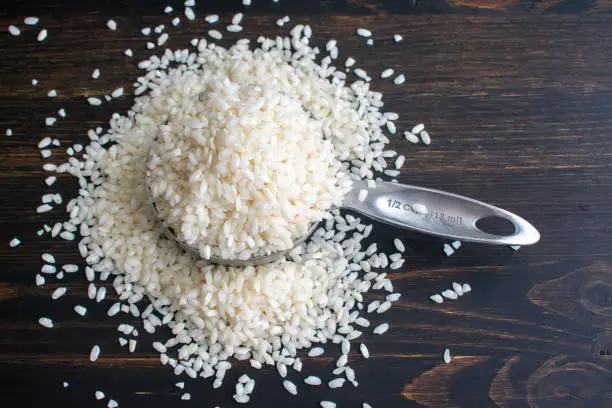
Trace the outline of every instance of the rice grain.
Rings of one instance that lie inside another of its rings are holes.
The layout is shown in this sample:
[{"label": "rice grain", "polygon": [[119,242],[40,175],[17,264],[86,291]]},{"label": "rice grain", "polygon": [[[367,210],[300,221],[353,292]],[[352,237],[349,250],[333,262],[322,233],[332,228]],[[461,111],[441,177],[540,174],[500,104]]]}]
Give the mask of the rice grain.
[{"label": "rice grain", "polygon": [[38,321],[40,325],[46,328],[53,328],[54,326],[53,321],[49,318],[45,317],[41,317]]},{"label": "rice grain", "polygon": [[379,335],[381,335],[385,333],[389,328],[389,327],[388,323],[382,323],[374,328],[373,333]]},{"label": "rice grain", "polygon": [[90,355],[89,357],[90,361],[94,362],[99,358],[100,354],[100,348],[98,345],[94,345],[91,350]]},{"label": "rice grain", "polygon": [[284,380],[283,383],[284,388],[291,394],[293,395],[297,395],[297,389],[296,385],[292,382],[288,380]]}]

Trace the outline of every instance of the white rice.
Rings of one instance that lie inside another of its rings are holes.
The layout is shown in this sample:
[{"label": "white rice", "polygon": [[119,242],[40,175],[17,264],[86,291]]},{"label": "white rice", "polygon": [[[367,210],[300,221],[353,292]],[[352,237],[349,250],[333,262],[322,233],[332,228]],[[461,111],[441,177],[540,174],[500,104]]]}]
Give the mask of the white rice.
[{"label": "white rice", "polygon": [[405,160],[405,156],[403,155],[399,155],[395,162],[395,168],[399,170],[403,167]]},{"label": "white rice", "polygon": [[429,145],[431,144],[431,140],[430,136],[427,131],[423,130],[419,135],[422,141],[425,145]]},{"label": "white rice", "polygon": [[97,293],[97,289],[94,283],[93,282],[88,285],[88,298],[93,300],[94,299],[95,299]]},{"label": "white rice", "polygon": [[9,246],[12,248],[19,246],[21,243],[20,239],[16,237],[13,237],[9,243]]},{"label": "white rice", "polygon": [[161,46],[165,44],[167,41],[169,37],[168,33],[164,33],[160,35],[157,40],[157,46]]},{"label": "white rice", "polygon": [[67,273],[74,273],[78,271],[78,265],[74,264],[66,264],[62,266],[62,270],[63,270]]},{"label": "white rice", "polygon": [[204,19],[207,23],[212,24],[217,23],[219,20],[219,16],[216,14],[210,14],[212,15],[207,15]]},{"label": "white rice", "polygon": [[13,25],[9,25],[8,30],[11,35],[15,36],[19,36],[21,33],[21,31],[17,26]]},{"label": "white rice", "polygon": [[448,299],[454,300],[458,298],[458,297],[457,293],[451,290],[447,289],[442,292],[441,293],[442,296]]},{"label": "white rice", "polygon": [[358,200],[361,202],[365,201],[365,198],[366,200],[368,194],[368,190],[366,189],[360,189],[358,196]]},{"label": "white rice", "polygon": [[90,355],[89,357],[90,361],[94,362],[99,358],[100,354],[100,348],[98,345],[94,345],[91,350]]},{"label": "white rice", "polygon": [[295,371],[300,372],[301,372],[303,365],[302,361],[298,358],[296,358],[292,366]]},{"label": "white rice", "polygon": [[117,24],[113,19],[109,19],[106,24],[109,29],[113,31],[115,31],[117,28]]},{"label": "white rice", "polygon": [[53,98],[57,97],[57,91],[55,89],[51,89],[53,90],[50,90],[47,94],[48,97]]},{"label": "white rice", "polygon": [[321,408],[336,408],[336,403],[335,403],[331,401],[320,401],[320,404]]},{"label": "white rice", "polygon": [[48,35],[48,31],[46,29],[42,29],[38,34],[37,36],[37,40],[38,42],[42,42],[46,39]]},{"label": "white rice", "polygon": [[387,68],[389,69],[385,69],[381,74],[380,77],[384,79],[391,77],[394,74],[394,70],[391,68]]},{"label": "white rice", "polygon": [[124,88],[120,87],[121,88],[116,88],[111,94],[112,97],[114,98],[118,98],[123,95],[124,91]]},{"label": "white rice", "polygon": [[98,106],[102,104],[102,102],[99,98],[93,97],[88,97],[87,100],[90,105],[94,106]]},{"label": "white rice", "polygon": [[277,370],[278,373],[281,378],[285,378],[287,375],[287,369],[286,365],[281,362],[278,362],[276,366]]},{"label": "white rice", "polygon": [[420,203],[413,203],[411,207],[416,213],[421,215],[425,215],[429,213],[429,209],[424,205]]},{"label": "white rice", "polygon": [[350,367],[346,367],[345,374],[346,377],[348,381],[349,381],[355,385],[356,383],[355,379],[356,379],[355,371]]},{"label": "white rice", "polygon": [[460,249],[460,248],[462,244],[462,242],[460,241],[453,241],[451,244],[452,248],[456,250]]},{"label": "white rice", "polygon": [[382,323],[374,328],[373,332],[374,334],[381,335],[388,331],[389,327],[388,323]]},{"label": "white rice", "polygon": [[448,364],[451,362],[451,358],[450,351],[449,349],[445,349],[444,353],[443,354],[443,358],[445,363]]},{"label": "white rice", "polygon": [[216,30],[210,30],[209,29],[208,34],[211,38],[218,40],[221,40],[223,37],[222,33],[220,31]]},{"label": "white rice", "polygon": [[360,346],[360,351],[363,357],[367,359],[369,358],[370,354],[368,349],[366,345],[367,344],[361,343]]},{"label": "white rice", "polygon": [[94,395],[96,399],[97,400],[101,400],[105,398],[105,396],[104,392],[98,390],[96,391],[95,391]]},{"label": "white rice", "polygon": [[56,300],[65,295],[67,291],[67,288],[65,287],[59,287],[52,292],[51,297],[54,300]]},{"label": "white rice", "polygon": [[45,279],[42,275],[38,274],[35,277],[35,282],[36,286],[41,286],[45,284]]},{"label": "white rice", "polygon": [[39,18],[34,16],[24,17],[24,24],[26,25],[33,26],[38,24],[39,22]]},{"label": "white rice", "polygon": [[119,407],[119,405],[117,401],[113,399],[109,399],[109,400],[107,404],[107,408],[115,408]]},{"label": "white rice", "polygon": [[455,250],[449,244],[445,243],[443,246],[443,252],[447,255],[445,256],[450,256],[454,254]]},{"label": "white rice", "polygon": [[250,379],[245,383],[244,390],[246,394],[248,394],[252,393],[254,389],[255,385],[255,380],[251,379]]},{"label": "white rice", "polygon": [[[75,161],[63,169],[78,178],[82,188],[79,196],[68,210],[75,226],[88,230],[78,247],[89,266],[85,270],[87,280],[112,274],[114,288],[125,307],[120,310],[138,316],[138,308],[127,300],[139,295],[148,297],[153,306],[147,315],[145,330],[149,331],[155,319],[172,330],[172,337],[162,344],[167,348],[160,358],[163,363],[172,366],[177,374],[215,376],[213,387],[218,388],[231,365],[226,360],[233,356],[240,359],[249,358],[253,368],[279,363],[296,366],[297,350],[318,343],[352,341],[362,335],[349,322],[364,322],[350,312],[372,286],[392,292],[392,283],[381,274],[364,282],[353,265],[373,268],[361,250],[362,240],[372,232],[372,226],[362,224],[360,220],[341,217],[338,211],[321,210],[316,218],[332,218],[328,230],[314,235],[310,242],[294,250],[289,259],[257,267],[229,268],[199,263],[160,235],[159,227],[144,197],[143,178],[150,137],[158,134],[164,117],[182,107],[191,95],[215,84],[230,90],[223,81],[231,75],[239,83],[263,84],[275,89],[275,98],[282,99],[282,92],[323,120],[332,159],[342,163],[338,168],[355,178],[373,178],[371,163],[380,159],[387,140],[380,127],[388,120],[378,111],[383,101],[360,80],[349,86],[343,72],[322,73],[314,58],[315,52],[308,44],[311,28],[297,26],[280,48],[273,39],[261,39],[261,48],[251,51],[245,42],[226,50],[217,46],[212,51],[205,41],[198,42],[198,55],[177,51],[181,69],[171,68],[161,58],[142,61],[138,67],[149,72],[138,81],[137,96],[152,88],[152,93],[139,97],[128,116],[113,115],[109,133],[94,132],[81,162]],[[241,193],[229,191],[224,205],[236,206]],[[169,200],[180,186],[170,177]],[[88,297],[95,298],[99,291],[92,281],[88,289]],[[126,336],[137,331],[129,325],[123,325],[122,331]],[[242,240],[238,234],[228,234],[234,245]],[[392,304],[388,301],[371,310],[386,309]],[[329,383],[342,386],[346,379],[338,378]],[[241,164],[228,161],[221,171]],[[380,266],[389,264],[387,257],[380,255]],[[136,348],[136,340],[128,341],[131,353]],[[314,193],[304,196],[315,202],[318,195]],[[353,169],[364,168],[364,174],[358,176]],[[103,138],[110,143],[107,147],[97,142]],[[368,256],[379,258],[375,248]],[[194,69],[185,69],[190,58]],[[340,187],[347,190],[351,187],[348,181]],[[121,212],[110,212],[115,208],[126,208]],[[238,396],[241,401],[248,401],[248,396]],[[336,341],[337,331],[345,334]],[[325,185],[330,191],[339,186]],[[294,179],[286,188],[294,188]],[[290,84],[281,78],[292,78]],[[326,184],[318,179],[316,185]],[[349,369],[346,375],[354,378]]]},{"label": "white rice", "polygon": [[368,305],[367,310],[368,313],[372,313],[374,311],[379,307],[380,303],[380,302],[376,300],[374,301],[373,301]]},{"label": "white rice", "polygon": [[381,314],[389,310],[392,305],[391,302],[387,301],[381,303],[379,307],[377,309],[377,313]]},{"label": "white rice", "polygon": [[304,382],[309,385],[316,386],[321,385],[322,382],[320,378],[316,376],[309,376],[304,379]]},{"label": "white rice", "polygon": [[336,388],[340,388],[344,385],[345,381],[345,379],[343,378],[336,378],[328,382],[328,387],[332,389]]},{"label": "white rice", "polygon": [[417,135],[421,133],[425,128],[425,125],[421,123],[416,125],[411,129],[411,133],[415,135]]},{"label": "white rice", "polygon": [[308,352],[308,356],[311,357],[317,357],[323,354],[324,353],[324,349],[320,347],[312,347]]},{"label": "white rice", "polygon": [[74,311],[81,316],[85,316],[87,312],[87,309],[84,307],[80,305],[76,305],[74,308]]},{"label": "white rice", "polygon": [[38,144],[38,148],[41,149],[45,148],[51,145],[52,141],[53,140],[49,137],[44,137],[46,138],[41,139]]},{"label": "white rice", "polygon": [[470,284],[464,283],[462,287],[463,292],[464,294],[470,292],[471,292],[472,289]]},{"label": "white rice", "polygon": [[395,247],[398,251],[403,253],[405,251],[405,247],[403,243],[399,238],[395,238],[394,241],[394,245]]},{"label": "white rice", "polygon": [[47,274],[55,274],[56,272],[56,267],[53,265],[46,264],[41,267],[41,272]]},{"label": "white rice", "polygon": [[296,385],[292,382],[288,380],[284,380],[283,382],[283,386],[289,393],[293,395],[297,395],[297,389]]},{"label": "white rice", "polygon": [[121,307],[121,303],[117,302],[115,302],[107,311],[107,315],[112,317],[113,316],[120,312]]},{"label": "white rice", "polygon": [[[317,138],[321,124],[311,119],[297,100],[271,89],[244,87],[232,83],[228,78],[217,80],[203,85],[207,88],[206,100],[200,99],[181,112],[183,120],[190,119],[194,126],[200,123],[208,123],[207,128],[201,127],[196,131],[185,129],[181,123],[170,122],[162,131],[160,140],[153,145],[149,173],[150,187],[160,215],[177,233],[178,238],[190,245],[204,249],[212,248],[212,253],[227,259],[246,259],[292,248],[295,240],[306,233],[312,224],[321,220],[325,211],[334,205],[340,204],[350,182],[346,176],[337,174],[341,164],[333,158],[332,143],[322,138]],[[248,166],[240,165],[240,151],[247,146],[257,161]],[[231,170],[221,182],[216,174],[221,164]],[[192,151],[193,163],[173,153],[177,151]],[[231,129],[231,132],[216,135],[207,130],[216,128]],[[257,207],[241,205],[242,202],[259,202]],[[303,180],[304,186],[297,188],[293,180]],[[270,225],[263,234],[257,231],[264,225]],[[277,181],[264,183],[265,180],[276,175]],[[194,192],[190,186],[195,183],[200,187]],[[179,185],[172,189],[172,181],[180,181]],[[253,174],[259,174],[260,181],[253,179]],[[197,207],[201,217],[189,216],[196,213]],[[295,165],[308,161],[308,166]],[[239,122],[235,118],[234,112],[238,112]],[[359,199],[365,199],[366,189]],[[270,219],[276,220],[273,225],[268,224]],[[282,149],[277,149],[277,143],[281,143]],[[226,208],[231,201],[233,209]]]},{"label": "white rice", "polygon": [[363,28],[359,28],[356,30],[356,34],[359,36],[364,37],[366,38],[371,37],[372,33],[370,30]]},{"label": "white rice", "polygon": [[419,142],[420,140],[418,136],[413,134],[413,133],[406,131],[405,130],[404,135],[405,139],[414,144],[420,143]]},{"label": "white rice", "polygon": [[393,83],[396,85],[400,85],[404,83],[405,81],[405,76],[404,74],[400,74],[400,75],[394,78]]},{"label": "white rice", "polygon": [[38,321],[40,325],[46,328],[53,328],[54,326],[53,321],[49,318],[45,317],[41,317]]},{"label": "white rice", "polygon": [[443,297],[439,294],[434,294],[430,296],[430,299],[436,303],[443,303]]},{"label": "white rice", "polygon": [[386,300],[390,302],[394,302],[398,300],[401,296],[401,294],[399,293],[393,293],[386,296]]},{"label": "white rice", "polygon": [[458,282],[453,282],[452,285],[453,290],[458,296],[462,296],[464,294],[463,290],[463,286],[457,283]]},{"label": "white rice", "polygon": [[243,19],[244,15],[243,13],[237,13],[232,17],[231,22],[234,25],[240,25]]},{"label": "white rice", "polygon": [[354,71],[354,73],[357,77],[366,81],[370,81],[369,76],[368,76],[366,71],[360,68],[356,68]]}]

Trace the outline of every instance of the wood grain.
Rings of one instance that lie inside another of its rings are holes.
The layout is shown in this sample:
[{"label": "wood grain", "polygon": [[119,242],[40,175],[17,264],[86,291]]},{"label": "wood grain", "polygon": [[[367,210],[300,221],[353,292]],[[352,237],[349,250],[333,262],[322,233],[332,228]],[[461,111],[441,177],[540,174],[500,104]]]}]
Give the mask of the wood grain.
[{"label": "wood grain", "polygon": [[[454,407],[547,408],[612,406],[612,283],[611,279],[612,199],[612,47],[612,2],[604,0],[377,0],[259,1],[246,13],[244,34],[227,36],[224,45],[243,36],[278,35],[287,31],[274,26],[277,18],[289,14],[294,22],[311,24],[319,44],[336,37],[343,59],[351,55],[374,77],[373,88],[385,93],[385,109],[400,113],[399,129],[424,122],[435,140],[430,147],[412,145],[397,136],[390,146],[408,157],[400,181],[464,194],[515,211],[534,223],[542,233],[542,243],[519,251],[466,244],[452,257],[444,257],[439,240],[378,225],[373,238],[383,250],[391,251],[393,238],[400,235],[409,248],[405,268],[389,273],[396,289],[405,295],[385,316],[369,316],[373,324],[388,321],[392,327],[385,336],[363,335],[373,357],[350,356],[361,386],[339,390],[301,386],[299,400],[287,395],[273,369],[257,373],[244,363],[237,363],[220,390],[212,392],[210,380],[185,380],[193,401],[182,402],[171,370],[161,366],[151,343],[157,338],[143,331],[137,319],[123,317],[141,331],[136,353],[131,354],[117,343],[116,321],[105,316],[113,296],[98,305],[86,298],[87,283],[80,272],[36,288],[33,283],[43,250],[53,252],[60,263],[78,263],[83,267],[74,244],[37,236],[34,231],[64,219],[59,210],[41,218],[34,211],[43,192],[59,191],[69,198],[79,188],[71,178],[61,177],[52,189],[44,185],[43,161],[35,144],[44,136],[58,137],[65,149],[69,143],[85,142],[87,129],[105,125],[112,113],[125,111],[132,103],[131,91],[125,98],[96,109],[87,106],[85,96],[105,94],[120,86],[130,89],[139,72],[135,59],[124,57],[123,50],[130,47],[141,58],[149,54],[139,28],[170,22],[162,11],[167,1],[50,2],[36,0],[6,4],[0,19],[2,28],[26,15],[38,15],[50,36],[43,45],[35,41],[37,29],[25,29],[21,37],[0,34],[0,198],[0,241],[7,243],[15,235],[24,241],[17,249],[0,246],[0,377],[7,406],[94,406],[93,392],[100,388],[124,407],[181,405],[190,406],[232,406],[233,383],[244,371],[258,379],[250,407],[314,407],[322,398],[337,401],[338,407],[359,406],[366,401],[375,407]],[[475,290],[458,301],[435,305],[427,296],[448,287],[454,281],[469,282]],[[305,359],[304,372],[329,380],[337,349],[329,345],[321,358]],[[193,37],[206,35],[207,26],[200,21],[171,29],[170,47],[185,47]],[[239,8],[239,2],[198,1],[197,15],[218,11],[226,22]],[[408,82],[400,88],[376,77],[388,66],[406,75]],[[360,26],[374,31],[375,47],[369,47],[353,32]],[[64,106],[69,116],[48,129],[44,120]],[[38,316],[53,316],[57,328],[48,331],[37,324]],[[68,295],[54,302],[49,297],[54,287],[69,285]],[[92,344],[101,344],[102,356],[95,364],[87,360]],[[73,313],[75,303],[89,307],[86,319]],[[455,359],[448,366],[442,362],[442,352],[448,347]],[[104,25],[110,16],[119,23],[119,31],[111,32]],[[66,159],[62,149],[54,149],[53,161]],[[89,77],[95,67],[103,73],[97,82]],[[45,96],[52,87],[60,93],[54,100]],[[398,45],[391,38],[397,32],[405,37]],[[40,80],[39,88],[29,85],[33,76]],[[13,128],[13,137],[3,136],[7,127]],[[182,13],[181,1],[174,8]]]}]

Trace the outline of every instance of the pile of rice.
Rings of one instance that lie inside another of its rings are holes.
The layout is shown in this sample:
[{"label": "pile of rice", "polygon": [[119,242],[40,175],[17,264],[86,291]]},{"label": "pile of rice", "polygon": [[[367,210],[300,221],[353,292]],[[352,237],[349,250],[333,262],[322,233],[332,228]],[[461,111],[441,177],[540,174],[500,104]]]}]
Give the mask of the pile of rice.
[{"label": "pile of rice", "polygon": [[[152,145],[148,173],[148,181],[152,196],[160,216],[182,242],[198,249],[203,259],[210,259],[211,254],[227,259],[247,259],[293,248],[295,241],[308,232],[312,224],[321,221],[327,210],[341,204],[343,196],[352,183],[347,174],[338,171],[342,165],[334,156],[333,143],[324,139],[320,121],[314,120],[297,100],[265,84],[265,78],[274,76],[277,70],[275,65],[262,63],[253,65],[253,61],[221,59],[214,73],[200,76],[191,88],[195,95],[162,129]],[[255,80],[260,86],[233,82],[230,76],[236,80]],[[257,77],[247,74],[254,70],[258,72]]]},{"label": "pile of rice", "polygon": [[[162,362],[191,377],[215,377],[214,388],[220,387],[232,358],[249,361],[254,368],[275,364],[282,377],[290,365],[298,372],[302,367],[298,350],[331,341],[343,346],[334,373],[357,385],[354,370],[347,365],[350,346],[370,324],[362,313],[384,313],[400,295],[394,294],[392,282],[376,268],[401,267],[403,254],[379,254],[375,243],[365,247],[364,241],[373,230],[360,219],[329,208],[341,202],[353,179],[371,179],[386,167],[384,147],[389,142],[380,128],[391,123],[380,111],[382,94],[370,91],[368,83],[359,80],[348,85],[346,74],[332,67],[332,56],[322,57],[318,48],[310,46],[311,27],[298,25],[287,38],[260,38],[254,50],[245,39],[226,49],[199,39],[197,52],[167,50],[161,57],[154,56],[138,65],[147,72],[135,83],[137,98],[128,115],[113,114],[108,133],[88,132],[92,142],[84,149],[81,160],[74,157],[56,169],[76,176],[82,189],[66,206],[71,219],[63,227],[80,233],[79,251],[87,262],[86,275],[90,281],[90,297],[104,299],[94,281],[111,278],[119,299],[109,310],[109,316],[120,312],[142,317],[144,329],[151,334],[165,324],[172,329],[172,337],[154,343]],[[154,159],[149,167],[151,187],[163,217],[189,242],[203,243],[202,252],[241,257],[272,249],[286,248],[315,220],[324,220],[308,242],[296,248],[280,262],[254,267],[226,267],[207,264],[167,239],[146,198],[145,174],[151,146]],[[364,294],[372,289],[392,293],[365,305]],[[248,393],[236,393],[236,402],[248,402]],[[345,379],[335,378],[329,387],[343,386]],[[171,121],[181,111],[189,121]],[[135,331],[122,324],[119,328],[132,337]],[[389,328],[385,323],[373,331],[380,335]],[[334,59],[338,54],[335,44],[327,47]],[[290,393],[298,392],[294,383],[284,385]],[[256,85],[255,89],[242,93],[244,84]],[[206,94],[189,107],[200,90]]]}]

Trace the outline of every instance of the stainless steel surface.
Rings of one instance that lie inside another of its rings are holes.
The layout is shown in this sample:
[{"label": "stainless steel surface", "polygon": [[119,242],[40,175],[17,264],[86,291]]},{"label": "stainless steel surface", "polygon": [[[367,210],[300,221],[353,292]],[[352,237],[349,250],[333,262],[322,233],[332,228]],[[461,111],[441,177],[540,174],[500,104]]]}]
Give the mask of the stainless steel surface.
[{"label": "stainless steel surface", "polygon": [[[354,210],[381,222],[427,234],[463,241],[503,245],[531,245],[539,241],[540,235],[536,228],[522,218],[510,212],[488,204],[466,197],[442,191],[414,186],[385,182],[376,182],[376,188],[369,189],[366,199],[362,202],[358,200],[359,190],[368,188],[366,182],[358,181],[346,197],[342,207]],[[477,220],[489,217],[498,217],[509,221],[514,227],[514,233],[504,236],[495,235],[480,230],[476,225]],[[420,204],[428,209],[425,214],[417,212]]]}]

